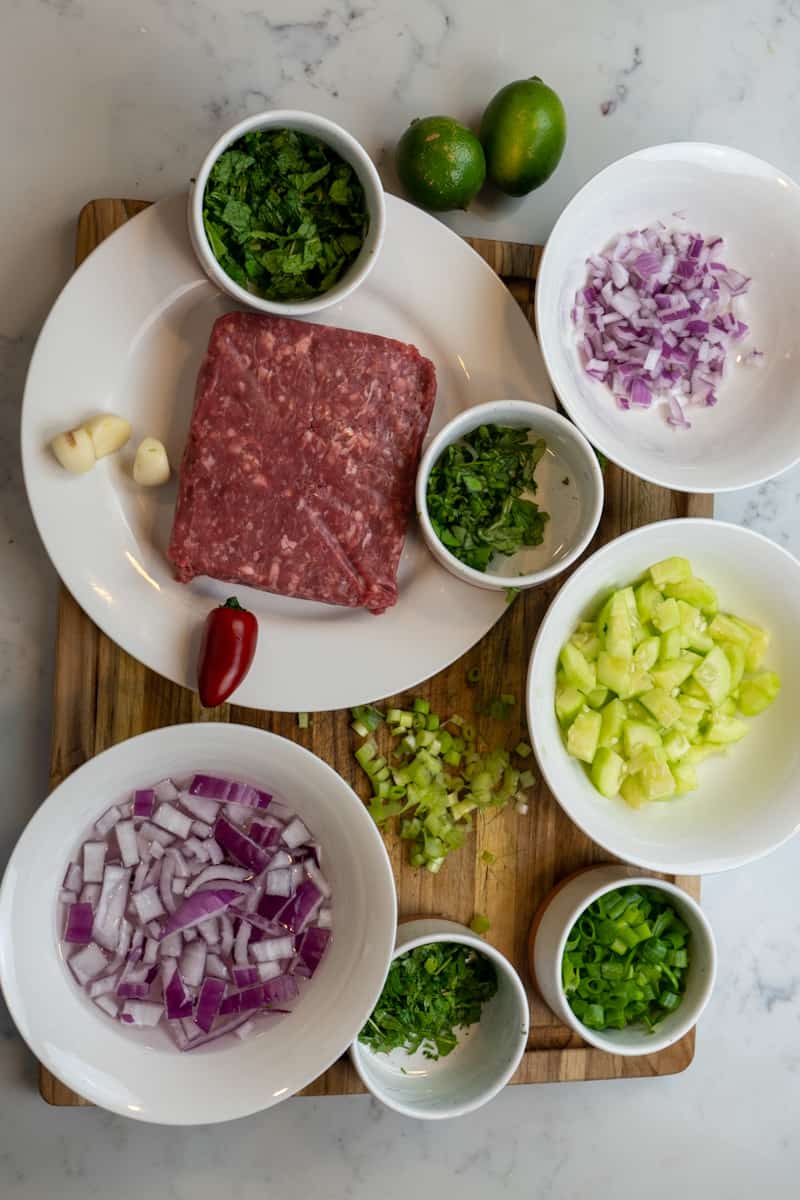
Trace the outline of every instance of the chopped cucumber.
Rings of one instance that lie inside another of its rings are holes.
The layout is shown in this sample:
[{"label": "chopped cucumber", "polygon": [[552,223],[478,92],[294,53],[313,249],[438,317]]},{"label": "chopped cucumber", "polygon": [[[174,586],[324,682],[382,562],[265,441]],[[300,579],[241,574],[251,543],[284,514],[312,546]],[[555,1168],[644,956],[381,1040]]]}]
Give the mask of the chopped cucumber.
[{"label": "chopped cucumber", "polygon": [[713,615],[717,612],[718,602],[716,593],[712,587],[701,579],[691,576],[690,578],[666,585],[664,591],[666,596],[685,601],[706,613]]},{"label": "chopped cucumber", "polygon": [[569,724],[584,706],[585,698],[576,688],[570,685],[556,687],[556,712],[559,722]]},{"label": "chopped cucumber", "polygon": [[597,750],[602,718],[599,713],[594,711],[586,711],[578,714],[568,729],[567,738],[567,750],[573,756],[591,765]]},{"label": "chopped cucumber", "polygon": [[660,637],[659,658],[660,662],[666,662],[678,659],[683,648],[681,631],[679,627],[675,627],[664,632]]},{"label": "chopped cucumber", "polygon": [[743,682],[739,689],[739,707],[742,713],[747,716],[753,716],[762,712],[772,703],[779,693],[781,685],[779,677],[773,672],[764,672],[751,679]]},{"label": "chopped cucumber", "polygon": [[652,582],[658,588],[663,589],[668,584],[673,584],[691,578],[692,574],[690,562],[685,558],[681,557],[670,557],[651,566],[649,571]]},{"label": "chopped cucumber", "polygon": [[716,641],[736,643],[745,649],[749,644],[751,639],[751,633],[741,623],[724,613],[716,613],[708,628],[709,635]]},{"label": "chopped cucumber", "polygon": [[692,573],[688,559],[676,556],[656,563],[635,587],[623,587],[605,597],[593,621],[582,621],[561,651],[556,690],[556,712],[563,729],[568,752],[587,765],[589,776],[599,793],[610,798],[618,794],[632,807],[685,794],[697,788],[697,765],[712,754],[722,753],[749,731],[745,718],[763,712],[780,692],[780,680],[773,671],[757,672],[770,645],[767,631],[719,609],[714,587]]},{"label": "chopped cucumber", "polygon": [[642,722],[631,720],[625,720],[623,727],[623,743],[626,756],[630,758],[643,746],[660,748],[662,744],[661,736],[655,728]]},{"label": "chopped cucumber", "polygon": [[612,749],[605,747],[600,747],[596,752],[590,771],[590,776],[594,785],[601,794],[609,798],[616,796],[619,792],[625,769],[625,763],[622,757]]},{"label": "chopped cucumber", "polygon": [[568,682],[580,691],[585,693],[590,691],[597,685],[597,678],[594,664],[587,661],[582,652],[575,646],[568,642],[563,646],[560,656],[560,661],[565,673]]},{"label": "chopped cucumber", "polygon": [[680,612],[676,598],[672,598],[661,601],[656,605],[653,618],[653,623],[658,631],[664,633],[672,629],[677,629],[680,625]]},{"label": "chopped cucumber", "polygon": [[642,640],[634,652],[634,662],[637,667],[644,671],[650,671],[654,666],[658,660],[661,640],[657,637],[653,636]]},{"label": "chopped cucumber", "polygon": [[662,727],[669,730],[681,717],[682,711],[678,702],[663,689],[657,687],[641,695],[640,702],[657,720]]},{"label": "chopped cucumber", "polygon": [[600,748],[612,748],[617,745],[622,734],[623,726],[627,716],[625,704],[618,698],[614,698],[605,705],[601,712],[601,726],[598,744]]},{"label": "chopped cucumber", "polygon": [[720,705],[727,697],[731,689],[731,667],[725,654],[719,646],[715,646],[706,654],[704,661],[694,670],[693,679],[705,691],[714,706]]},{"label": "chopped cucumber", "polygon": [[644,623],[651,621],[656,607],[663,599],[663,593],[649,580],[644,580],[635,590],[635,597],[637,610],[640,621]]},{"label": "chopped cucumber", "polygon": [[667,660],[650,672],[655,686],[671,693],[673,689],[678,688],[688,679],[697,664],[689,659],[682,659]]}]

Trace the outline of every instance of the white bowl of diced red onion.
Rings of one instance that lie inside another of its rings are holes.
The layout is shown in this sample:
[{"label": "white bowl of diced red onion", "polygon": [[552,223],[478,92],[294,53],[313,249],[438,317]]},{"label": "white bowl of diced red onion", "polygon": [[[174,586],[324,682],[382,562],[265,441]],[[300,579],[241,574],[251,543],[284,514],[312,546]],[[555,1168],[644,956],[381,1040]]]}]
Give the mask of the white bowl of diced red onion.
[{"label": "white bowl of diced red onion", "polygon": [[551,381],[564,407],[592,444],[620,466],[656,484],[688,492],[719,492],[761,483],[800,461],[800,425],[796,418],[800,387],[796,363],[797,331],[800,324],[800,187],[777,168],[737,149],[701,143],[674,143],[641,150],[610,165],[589,181],[564,209],[548,240],[537,279],[536,308],[538,336]]},{"label": "white bowl of diced red onion", "polygon": [[352,1043],[380,994],[394,945],[397,904],[391,868],[381,837],[355,793],[332,769],[302,746],[244,725],[206,723],[161,729],[129,740],[87,762],[54,791],[22,833],[0,887],[0,981],[10,1012],[30,1048],[52,1073],[85,1098],[124,1115],[163,1124],[202,1124],[245,1116],[289,1097],[321,1074]]}]

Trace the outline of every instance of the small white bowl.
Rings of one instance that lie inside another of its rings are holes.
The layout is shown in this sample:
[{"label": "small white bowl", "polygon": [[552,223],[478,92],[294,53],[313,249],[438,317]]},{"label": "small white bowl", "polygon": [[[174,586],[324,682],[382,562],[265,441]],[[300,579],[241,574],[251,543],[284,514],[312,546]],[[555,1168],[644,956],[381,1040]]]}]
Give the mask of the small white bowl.
[{"label": "small white bowl", "polygon": [[[360,285],[370,272],[382,245],[385,229],[385,202],[383,188],[376,168],[363,147],[344,129],[330,120],[312,113],[293,110],[272,110],[251,116],[239,122],[219,137],[205,157],[189,194],[188,225],[191,243],[204,271],[215,284],[241,304],[266,313],[288,316],[306,316],[340,302]],[[328,144],[354,169],[364,190],[369,217],[369,229],[358,257],[336,284],[321,295],[304,300],[282,302],[265,299],[243,288],[227,275],[216,259],[209,245],[203,222],[203,201],[208,175],[222,152],[246,133],[265,129],[290,129],[316,137]]]},{"label": "small white bowl", "polygon": [[[797,369],[797,329],[800,324],[800,187],[783,172],[750,154],[728,147],[691,142],[662,145],[640,150],[611,164],[588,182],[564,209],[547,241],[537,279],[536,310],[538,337],[551,381],[564,407],[594,445],[620,466],[663,487],[690,492],[719,492],[754,485],[784,471],[800,459],[800,376]],[[762,369],[729,363],[729,375],[719,389],[719,403],[711,409],[690,408],[691,430],[675,430],[665,422],[662,403],[638,412],[619,410],[608,387],[588,377],[581,366],[571,311],[576,290],[587,282],[586,256],[602,252],[616,235],[660,221],[672,228],[726,237],[725,262],[753,278],[749,293],[739,302],[739,311],[752,330],[742,350],[758,347],[766,355]]]},{"label": "small white bowl", "polygon": [[464,926],[447,920],[432,918],[409,921],[399,925],[393,960],[420,946],[435,943],[455,943],[467,946],[482,954],[494,964],[498,980],[498,992],[482,1009],[480,1021],[449,1055],[433,1062],[419,1053],[409,1057],[404,1051],[393,1051],[390,1055],[374,1053],[356,1039],[351,1046],[351,1059],[362,1081],[371,1093],[386,1106],[406,1116],[429,1120],[456,1117],[473,1111],[490,1101],[510,1079],[519,1065],[527,1044],[529,1027],[529,1005],[526,991],[516,971],[503,955]]},{"label": "small white bowl", "polygon": [[[679,1041],[698,1021],[711,995],[716,974],[717,953],[713,932],[699,905],[683,890],[663,880],[642,876],[623,866],[607,865],[582,871],[556,888],[535,920],[530,950],[530,965],[538,990],[553,1013],[591,1045],[615,1055],[630,1056],[654,1054]],[[561,965],[567,939],[574,924],[589,905],[609,891],[634,884],[662,891],[690,930],[689,957],[685,994],[679,1007],[652,1033],[639,1027],[599,1032],[584,1026],[569,1007],[562,983]]]},{"label": "small white bowl", "polygon": [[[55,789],[26,826],[12,854],[0,887],[0,982],[11,1015],[32,1052],[59,1079],[91,1102],[127,1117],[160,1124],[190,1125],[232,1120],[271,1107],[308,1085],[347,1049],[379,997],[391,957],[396,928],[396,893],[390,862],[380,834],[360,800],[344,780],[311,752],[284,738],[249,727],[221,722],[169,726],[124,741],[87,762]],[[67,862],[95,820],[111,805],[161,777],[187,775],[206,770],[245,780],[278,793],[301,816],[323,847],[325,872],[333,888],[333,938],[320,967],[289,1014],[253,1033],[245,1043],[232,1036],[191,1053],[179,1053],[163,1028],[131,1030],[108,1018],[80,991],[61,955],[58,897]]]},{"label": "small white bowl", "polygon": [[[752,530],[714,520],[678,519],[643,526],[620,537],[593,554],[559,590],[541,624],[532,650],[527,683],[527,714],[532,745],[550,791],[573,822],[611,854],[645,868],[667,874],[705,874],[740,866],[772,851],[800,829],[800,741],[795,734],[800,705],[800,563],[786,551]],[[673,555],[687,556],[695,572],[717,589],[721,608],[764,627],[772,635],[764,669],[777,669],[782,681],[782,692],[766,712],[748,720],[749,733],[725,755],[716,755],[698,765],[698,790],[669,801],[649,803],[634,811],[619,797],[607,800],[594,788],[581,764],[567,754],[554,710],[555,678],[560,650],[580,620],[589,619],[608,592],[640,578],[651,564]]]},{"label": "small white bowl", "polygon": [[[582,434],[569,420],[552,410],[528,401],[504,399],[466,409],[445,425],[429,444],[421,460],[416,480],[416,507],[425,543],[439,563],[461,580],[488,590],[503,590],[538,586],[564,571],[583,553],[596,531],[602,511],[604,494],[603,479],[596,455]],[[482,572],[466,565],[449,552],[436,535],[428,513],[427,490],[430,473],[444,450],[479,426],[491,423],[516,428],[529,428],[534,435],[544,438],[548,450],[535,469],[538,488],[535,498],[541,509],[550,513],[541,546],[522,549],[512,556],[496,556],[488,571]]]}]

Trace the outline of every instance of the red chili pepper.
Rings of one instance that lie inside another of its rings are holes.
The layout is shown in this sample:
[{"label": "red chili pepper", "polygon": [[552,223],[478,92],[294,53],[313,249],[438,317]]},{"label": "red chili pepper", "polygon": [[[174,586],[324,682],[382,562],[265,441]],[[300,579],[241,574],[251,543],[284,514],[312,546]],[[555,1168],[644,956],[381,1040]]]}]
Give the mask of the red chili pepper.
[{"label": "red chili pepper", "polygon": [[254,614],[243,608],[235,597],[231,597],[224,604],[213,609],[206,618],[198,662],[198,687],[201,704],[205,707],[214,707],[224,702],[247,675],[254,657],[258,638],[258,623]]}]

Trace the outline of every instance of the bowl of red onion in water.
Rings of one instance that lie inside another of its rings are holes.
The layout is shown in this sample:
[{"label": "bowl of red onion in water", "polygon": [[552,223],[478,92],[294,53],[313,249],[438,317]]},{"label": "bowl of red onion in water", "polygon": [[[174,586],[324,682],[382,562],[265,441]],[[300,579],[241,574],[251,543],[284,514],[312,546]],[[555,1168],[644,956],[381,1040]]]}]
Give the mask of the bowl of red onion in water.
[{"label": "bowl of red onion in water", "polygon": [[796,419],[800,382],[796,369],[796,331],[800,317],[800,187],[776,167],[736,149],[701,143],[674,143],[640,150],[606,167],[578,192],[560,215],[547,242],[536,281],[537,335],[553,386],[566,411],[596,448],[621,467],[656,484],[685,492],[716,493],[761,483],[800,461],[800,425]]},{"label": "bowl of red onion in water", "polygon": [[378,831],[352,788],[318,757],[285,738],[239,725],[207,723],[163,728],[121,743],[81,766],[51,794],[22,832],[0,886],[0,985],[14,1021],[31,1050],[54,1075],[85,1098],[120,1114],[155,1123],[189,1125],[230,1120],[268,1108],[308,1085],[345,1051],[374,1007],[388,970],[396,932],[396,893],[389,859]]}]

